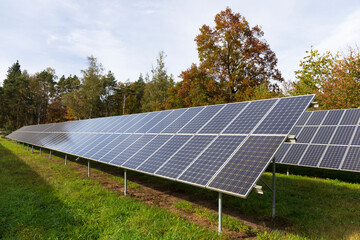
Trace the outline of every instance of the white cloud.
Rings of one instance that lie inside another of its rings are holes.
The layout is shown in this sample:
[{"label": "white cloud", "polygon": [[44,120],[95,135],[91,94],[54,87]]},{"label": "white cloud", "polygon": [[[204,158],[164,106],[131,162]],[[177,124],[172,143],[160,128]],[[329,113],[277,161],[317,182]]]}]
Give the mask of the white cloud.
[{"label": "white cloud", "polygon": [[87,67],[86,57],[92,54],[103,64],[106,69],[114,72],[118,81],[125,81],[128,77],[132,81],[136,80],[140,72],[144,73],[149,72],[157,57],[159,51],[164,50],[167,56],[165,61],[169,72],[176,77],[193,63],[197,61],[196,45],[194,39],[203,24],[214,26],[215,14],[229,6],[235,12],[240,12],[249,22],[251,26],[258,25],[263,27],[265,38],[279,59],[278,66],[286,79],[293,79],[300,60],[311,45],[328,50],[343,48],[347,44],[352,44],[360,39],[359,11],[360,3],[355,0],[346,0],[346,4],[342,2],[330,1],[325,5],[320,2],[298,0],[292,1],[242,1],[228,0],[168,1],[162,0],[148,1],[144,0],[136,1],[125,0],[121,1],[112,0],[96,1],[73,1],[69,0],[49,1],[42,0],[26,1],[1,0],[0,17],[0,81],[5,78],[7,69],[18,59],[23,68],[33,73],[49,67],[55,68],[58,75],[80,74],[80,70]]},{"label": "white cloud", "polygon": [[342,50],[348,46],[354,46],[360,42],[360,9],[357,9],[351,14],[342,22],[331,31],[329,36],[319,43],[315,48],[316,48],[322,51],[330,51],[334,52]]}]

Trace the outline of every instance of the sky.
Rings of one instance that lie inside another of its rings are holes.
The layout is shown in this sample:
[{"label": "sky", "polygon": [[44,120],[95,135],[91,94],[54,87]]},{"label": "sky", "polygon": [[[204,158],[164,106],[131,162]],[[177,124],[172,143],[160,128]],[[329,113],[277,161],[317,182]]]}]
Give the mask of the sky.
[{"label": "sky", "polygon": [[140,74],[150,72],[156,61],[160,51],[164,51],[166,55],[165,63],[169,74],[173,74],[176,80],[181,72],[190,67],[192,63],[199,63],[194,39],[202,25],[214,26],[214,16],[228,7],[244,16],[251,26],[260,25],[264,33],[264,37],[278,58],[278,68],[287,82],[295,79],[294,71],[299,69],[300,61],[311,47],[324,51],[346,51],[347,47],[360,45],[360,0],[327,1],[289,0],[250,0],[246,1],[204,0],[155,0],[151,1],[139,0],[126,1],[120,0],[85,1],[55,0],[0,0],[0,86],[6,77],[8,68],[18,60],[23,70],[25,69],[31,74],[42,71],[48,67],[55,69],[57,76],[81,75],[81,70],[88,67],[87,56],[94,55],[107,71],[112,71],[118,81],[136,81]]}]

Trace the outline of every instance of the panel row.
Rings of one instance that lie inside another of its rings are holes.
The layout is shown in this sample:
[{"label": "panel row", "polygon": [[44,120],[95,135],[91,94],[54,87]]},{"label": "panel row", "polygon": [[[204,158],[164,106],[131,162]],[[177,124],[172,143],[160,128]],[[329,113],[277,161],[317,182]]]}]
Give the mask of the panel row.
[{"label": "panel row", "polygon": [[247,196],[296,122],[312,101],[313,95],[208,106],[112,117],[24,127],[6,137],[22,142],[97,161],[200,186],[244,197]]},{"label": "panel row", "polygon": [[313,94],[304,96],[235,103],[206,106],[163,111],[94,119],[48,124],[27,126],[17,130],[20,132],[50,132],[54,133],[69,132],[104,133],[157,133],[216,134],[222,133],[227,134],[287,134],[315,96]]},{"label": "panel row", "polygon": [[290,134],[295,135],[297,139],[297,143],[325,144],[344,145],[354,145],[360,146],[360,126],[307,126],[299,127],[295,126],[292,130]]},{"label": "panel row", "polygon": [[128,134],[97,134],[75,133],[23,133],[24,138],[13,136],[14,140],[25,142],[30,135],[34,135],[31,139],[31,144],[77,156],[138,171],[181,181],[213,189],[219,189],[234,194],[245,196],[251,191],[253,185],[264,170],[274,154],[284,140],[285,136],[252,136],[248,138],[241,136],[187,135],[158,135]]},{"label": "panel row", "polygon": [[315,167],[340,170],[353,171],[360,172],[360,147],[356,146],[346,146],[328,145],[306,144],[296,144],[284,143],[276,154],[275,158],[277,163],[281,163],[286,164],[304,166]]},{"label": "panel row", "polygon": [[334,110],[314,111],[310,111],[304,113],[296,124],[296,126],[301,126],[305,125],[310,126],[321,126],[319,125],[328,126],[333,126],[342,125],[340,126],[349,125],[360,125],[360,109],[342,109],[340,110]]}]

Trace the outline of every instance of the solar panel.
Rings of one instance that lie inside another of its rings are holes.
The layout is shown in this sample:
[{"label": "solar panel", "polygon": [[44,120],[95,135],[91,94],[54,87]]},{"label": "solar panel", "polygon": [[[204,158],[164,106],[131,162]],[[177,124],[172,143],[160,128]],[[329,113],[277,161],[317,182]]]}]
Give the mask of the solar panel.
[{"label": "solar panel", "polygon": [[265,168],[281,144],[285,139],[285,137],[279,136],[250,136],[241,147],[238,151],[210,182],[209,188],[222,190],[229,193],[238,193],[243,196],[247,196],[255,181],[256,182],[259,175]]},{"label": "solar panel", "polygon": [[289,145],[290,151],[278,151],[276,159],[279,163],[332,169],[351,171],[359,171],[360,159],[358,148],[360,145],[360,109],[343,109],[341,110],[333,110],[309,112],[305,112],[296,124],[291,133],[297,136],[297,143],[287,143],[283,145]]},{"label": "solar panel", "polygon": [[312,95],[306,95],[308,96],[303,96],[298,99],[296,97],[279,99],[275,106],[271,111],[261,123],[258,128],[253,132],[256,134],[288,134],[303,112],[304,108],[303,107],[307,103],[312,101]]},{"label": "solar panel", "polygon": [[[309,105],[315,95],[308,95],[295,97],[205,106],[120,116],[91,119],[43,125],[39,125],[24,127],[8,136],[10,138],[69,154],[88,159],[191,184],[243,197],[247,196],[287,136],[297,120],[307,122],[306,117],[299,118]],[[299,127],[291,131],[303,134],[303,139],[310,139],[310,134]],[[349,115],[349,121],[354,117]],[[350,165],[344,162],[344,167]],[[285,146],[291,150],[289,144]]]},{"label": "solar panel", "polygon": [[198,135],[199,136],[195,136],[189,141],[175,154],[164,163],[155,173],[155,174],[172,178],[177,178],[180,173],[194,160],[196,160],[196,158],[210,143],[216,136]]},{"label": "solar panel", "polygon": [[229,157],[230,157],[245,138],[245,136],[219,136],[205,151],[205,152],[200,155],[198,159],[183,172],[179,178],[180,180],[200,185],[205,185],[210,179],[219,169]]},{"label": "solar panel", "polygon": [[299,164],[299,165],[310,166],[316,167],[318,164],[323,154],[326,149],[326,146],[324,145],[309,145],[305,152],[304,156]]}]

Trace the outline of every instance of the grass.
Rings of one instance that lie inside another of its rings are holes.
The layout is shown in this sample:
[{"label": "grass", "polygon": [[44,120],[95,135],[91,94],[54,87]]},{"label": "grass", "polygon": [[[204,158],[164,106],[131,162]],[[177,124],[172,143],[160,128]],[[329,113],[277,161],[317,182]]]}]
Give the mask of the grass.
[{"label": "grass", "polygon": [[122,197],[101,187],[97,181],[93,179],[79,178],[77,174],[67,166],[63,166],[38,155],[33,155],[10,141],[1,140],[0,151],[1,155],[0,166],[0,239],[211,239],[224,238],[213,231],[207,230],[186,221],[175,214],[155,207],[151,207],[132,198]]},{"label": "grass", "polygon": [[[218,236],[215,232],[187,222],[177,214],[144,204],[134,198],[122,197],[101,187],[96,179],[80,178],[78,174],[66,166],[60,165],[43,157],[27,152],[14,143],[6,140],[0,140],[0,238],[9,239],[50,239],[54,238],[89,239],[209,239],[226,238],[226,236]],[[223,195],[224,209],[223,225],[225,229],[236,232],[244,232],[248,236],[263,240],[286,239],[290,240],[311,239],[360,239],[360,173],[335,172],[332,176],[350,182],[315,177],[324,174],[321,170],[292,169],[290,173],[304,173],[309,176],[277,174],[277,217],[275,221],[271,221],[271,192],[264,187],[264,196],[252,192],[246,200],[227,195]],[[207,190],[134,172],[128,171],[129,184],[130,188],[140,188],[136,180],[144,180],[150,184],[161,184],[175,192],[184,193],[186,199],[175,202],[174,207],[209,222],[216,226],[217,222],[216,207],[212,209],[194,203],[205,201],[212,202],[215,207],[218,193]],[[119,172],[119,168],[92,162],[92,171]],[[237,220],[243,216],[248,221],[266,225],[266,229],[251,227]],[[108,174],[109,179],[122,184],[124,179]],[[271,184],[271,173],[265,173],[262,179]]]}]

